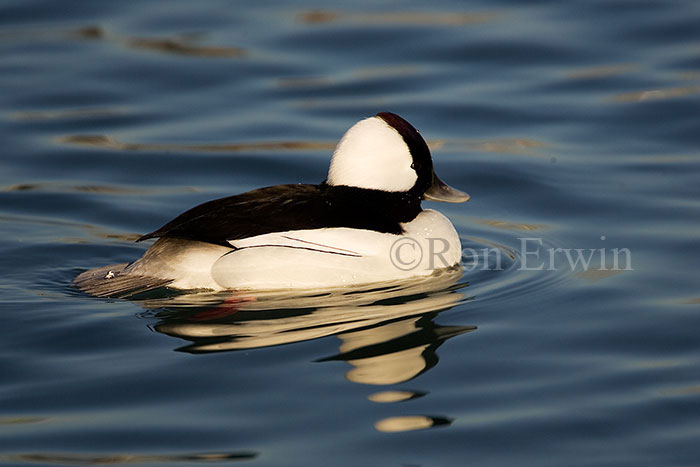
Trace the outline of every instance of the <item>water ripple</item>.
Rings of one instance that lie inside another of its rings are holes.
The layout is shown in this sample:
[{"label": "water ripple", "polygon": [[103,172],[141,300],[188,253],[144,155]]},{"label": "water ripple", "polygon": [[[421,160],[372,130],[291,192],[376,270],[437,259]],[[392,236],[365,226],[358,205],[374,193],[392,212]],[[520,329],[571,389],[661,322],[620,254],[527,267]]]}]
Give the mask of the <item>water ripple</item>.
[{"label": "water ripple", "polygon": [[32,463],[43,463],[65,465],[94,465],[125,464],[160,463],[174,462],[179,463],[186,463],[247,461],[257,458],[258,452],[242,452],[220,453],[165,454],[117,454],[113,455],[105,454],[37,453],[27,453],[4,456],[5,460],[9,462]]}]

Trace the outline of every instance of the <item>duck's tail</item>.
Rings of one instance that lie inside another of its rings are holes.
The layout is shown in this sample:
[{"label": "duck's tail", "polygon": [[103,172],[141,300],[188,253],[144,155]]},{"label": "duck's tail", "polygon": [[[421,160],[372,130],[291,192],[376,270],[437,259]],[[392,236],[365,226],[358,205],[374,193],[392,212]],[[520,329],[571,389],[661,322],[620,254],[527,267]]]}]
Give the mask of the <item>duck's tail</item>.
[{"label": "duck's tail", "polygon": [[154,290],[162,288],[173,282],[172,279],[157,278],[130,273],[126,270],[130,263],[122,263],[88,270],[82,273],[75,278],[73,282],[77,288],[86,293],[97,297],[128,298]]}]

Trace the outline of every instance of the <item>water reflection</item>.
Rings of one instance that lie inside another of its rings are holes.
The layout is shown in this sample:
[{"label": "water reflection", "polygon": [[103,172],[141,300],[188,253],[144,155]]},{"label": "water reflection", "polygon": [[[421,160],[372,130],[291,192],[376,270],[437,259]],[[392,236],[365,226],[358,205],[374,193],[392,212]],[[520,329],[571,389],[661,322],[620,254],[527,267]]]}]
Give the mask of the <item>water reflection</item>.
[{"label": "water reflection", "polygon": [[218,46],[200,44],[201,37],[197,34],[183,34],[167,37],[135,37],[121,36],[105,29],[98,25],[88,25],[74,29],[62,30],[53,29],[21,28],[0,33],[0,41],[15,40],[72,40],[76,39],[94,41],[104,41],[134,49],[143,50],[160,53],[201,58],[239,58],[245,56],[247,52],[243,48],[227,45]]},{"label": "water reflection", "polygon": [[0,192],[28,191],[32,191],[56,193],[95,193],[124,196],[125,195],[142,195],[156,193],[155,189],[129,187],[114,185],[69,185],[52,182],[42,182],[38,183],[21,183],[4,186],[0,186]]},{"label": "water reflection", "polygon": [[48,120],[88,119],[93,119],[105,117],[112,117],[124,114],[124,109],[116,107],[112,108],[91,107],[87,108],[53,109],[42,110],[22,111],[15,112],[10,115],[10,119],[19,120],[37,121]]},{"label": "water reflection", "polygon": [[123,142],[106,135],[68,135],[57,139],[58,144],[64,144],[95,147],[105,149],[124,151],[178,151],[217,152],[282,151],[286,150],[331,151],[335,148],[335,143],[331,143],[308,141],[255,142],[245,143],[200,144],[194,145],[171,143],[141,143]]},{"label": "water reflection", "polygon": [[439,142],[434,142],[432,147],[437,146],[444,147],[453,151],[463,151],[506,154],[532,156],[547,156],[541,149],[550,147],[549,143],[529,138],[497,138],[495,139],[459,139],[443,140]]},{"label": "water reflection", "polygon": [[700,85],[690,85],[686,86],[671,87],[663,89],[653,89],[641,91],[627,92],[618,94],[611,97],[608,101],[615,102],[636,102],[641,101],[664,100],[699,94],[700,94]]},{"label": "water reflection", "polygon": [[600,78],[623,75],[635,72],[639,70],[639,65],[635,63],[622,63],[618,64],[600,65],[577,68],[567,72],[566,74],[567,78],[577,80]]},{"label": "water reflection", "polygon": [[437,426],[450,425],[453,420],[445,417],[437,417],[421,415],[412,415],[408,416],[391,417],[383,419],[375,423],[375,429],[382,432],[396,432],[411,431],[429,428]]},{"label": "water reflection", "polygon": [[339,334],[337,337],[342,341],[337,355],[319,360],[324,361],[338,360],[348,362],[353,368],[346,373],[346,379],[356,383],[376,385],[390,385],[406,382],[435,366],[438,361],[436,350],[446,339],[477,329],[473,326],[442,326],[432,322],[437,314],[432,313],[422,316],[409,318],[384,324],[378,327]]},{"label": "water reflection", "polygon": [[369,395],[368,399],[373,402],[380,403],[389,403],[400,402],[417,398],[422,397],[427,394],[426,392],[402,390],[389,390],[387,391],[382,391]]},{"label": "water reflection", "polygon": [[166,53],[204,57],[224,58],[241,57],[246,53],[243,49],[234,47],[214,46],[206,46],[189,43],[185,38],[128,38],[125,43],[130,47]]},{"label": "water reflection", "polygon": [[348,22],[366,25],[402,25],[459,26],[489,22],[497,19],[499,15],[493,12],[466,13],[448,12],[450,13],[430,12],[395,11],[388,13],[362,13],[321,10],[311,10],[297,14],[297,19],[304,24],[323,24],[341,22]]},{"label": "water reflection", "polygon": [[[190,342],[176,350],[194,354],[260,348],[336,335],[340,342],[337,354],[318,359],[317,362],[344,361],[351,367],[344,375],[348,381],[360,384],[387,386],[404,383],[433,368],[438,362],[437,349],[449,338],[475,330],[476,326],[444,326],[434,322],[439,313],[469,299],[463,292],[467,284],[458,282],[462,275],[460,268],[426,279],[388,283],[368,287],[363,290],[334,290],[291,296],[289,292],[208,294],[188,295],[143,300],[141,304],[151,311],[144,314],[160,319],[153,327],[156,331]],[[376,421],[376,430],[390,432],[412,430],[448,425],[452,419],[445,416],[411,415]],[[426,395],[428,391],[392,389],[371,394],[369,400],[376,403],[393,403],[409,401]]]},{"label": "water reflection", "polygon": [[349,71],[335,71],[326,75],[308,76],[280,77],[276,79],[276,85],[282,88],[299,88],[328,86],[357,83],[359,80],[382,79],[395,79],[418,75],[421,72],[425,73],[426,69],[410,64],[384,66],[372,67],[362,67],[353,69]]},{"label": "water reflection", "polygon": [[[357,289],[330,289],[325,291],[293,292],[286,291],[183,294],[174,296],[142,299],[139,303],[160,320],[153,328],[159,332],[192,342],[176,350],[193,353],[201,353],[259,348],[304,341],[334,335],[344,340],[339,353],[343,356],[359,345],[359,341],[376,344],[386,343],[424,328],[429,329],[425,334],[417,333],[411,341],[413,347],[444,340],[443,335],[432,322],[437,312],[449,309],[466,298],[460,291],[467,284],[458,284],[462,270],[454,269],[435,276],[409,281],[396,281],[370,285]],[[396,345],[387,345],[383,353],[393,353]]]},{"label": "water reflection", "polygon": [[120,464],[134,464],[176,462],[188,463],[246,461],[257,457],[259,453],[251,452],[234,452],[230,453],[200,453],[171,455],[125,454],[114,455],[104,454],[84,454],[58,453],[54,454],[32,453],[10,455],[4,458],[11,462],[22,462],[65,465],[97,465]]},{"label": "water reflection", "polygon": [[545,230],[550,228],[550,226],[543,224],[538,224],[508,221],[493,219],[472,217],[468,218],[471,222],[509,231],[532,231]]}]

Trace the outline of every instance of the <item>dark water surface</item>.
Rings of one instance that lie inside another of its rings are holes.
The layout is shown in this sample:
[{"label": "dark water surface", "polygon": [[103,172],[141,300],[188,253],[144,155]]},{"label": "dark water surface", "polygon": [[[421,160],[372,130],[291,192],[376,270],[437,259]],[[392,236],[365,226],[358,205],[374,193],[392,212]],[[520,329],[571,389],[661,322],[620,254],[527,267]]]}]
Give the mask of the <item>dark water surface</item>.
[{"label": "dark water surface", "polygon": [[[697,1],[409,2],[405,4],[264,2],[257,6],[216,2],[16,1],[0,2],[0,358],[0,462],[9,465],[99,464],[186,465],[213,462],[265,465],[357,466],[548,465],[684,466],[700,464],[700,5]],[[446,276],[438,289],[402,288],[296,297],[214,298],[131,301],[86,297],[71,288],[72,277],[88,268],[134,260],[147,246],[132,241],[198,202],[271,184],[323,181],[333,144],[353,122],[383,110],[398,112],[414,124],[431,144],[438,174],[473,197],[467,205],[430,205],[452,218],[466,248],[501,252],[502,263],[465,253],[463,275]],[[577,250],[594,254],[588,267],[569,265]]]}]

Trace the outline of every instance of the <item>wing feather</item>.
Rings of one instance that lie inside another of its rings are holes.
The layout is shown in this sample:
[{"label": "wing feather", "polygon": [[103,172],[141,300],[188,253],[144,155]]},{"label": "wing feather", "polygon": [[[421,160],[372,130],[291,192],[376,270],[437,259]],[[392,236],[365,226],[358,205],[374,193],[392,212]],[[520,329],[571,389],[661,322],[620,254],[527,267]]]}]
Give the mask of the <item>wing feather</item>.
[{"label": "wing feather", "polygon": [[185,212],[155,231],[141,237],[138,241],[160,237],[174,237],[206,242],[230,247],[229,240],[236,240],[276,232],[334,227],[343,227],[372,230],[388,233],[399,234],[404,232],[400,224],[414,219],[421,211],[420,197],[412,193],[394,193],[343,186],[330,186],[324,183],[320,185],[301,184],[272,186],[204,203]]},{"label": "wing feather", "polygon": [[284,225],[291,227],[282,230],[292,230],[296,228],[314,228],[319,225],[323,216],[323,200],[317,185],[284,185],[262,188],[241,194],[206,202],[185,212],[155,231],[141,237],[138,241],[159,237],[176,237],[229,246],[227,240],[245,238],[277,231]]}]

